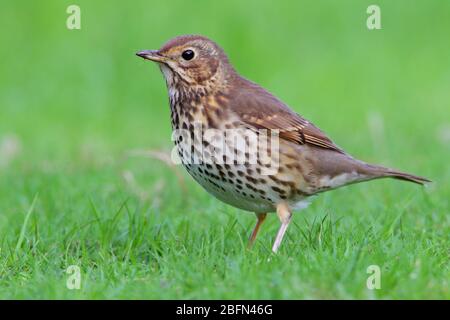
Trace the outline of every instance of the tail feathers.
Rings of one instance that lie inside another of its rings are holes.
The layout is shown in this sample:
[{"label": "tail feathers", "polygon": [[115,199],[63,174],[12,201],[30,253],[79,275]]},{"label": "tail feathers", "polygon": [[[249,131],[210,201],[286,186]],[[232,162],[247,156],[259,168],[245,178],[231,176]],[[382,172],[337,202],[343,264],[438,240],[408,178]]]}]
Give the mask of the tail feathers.
[{"label": "tail feathers", "polygon": [[410,174],[397,171],[394,171],[390,170],[392,171],[387,171],[384,176],[391,177],[397,179],[413,182],[422,185],[432,182],[432,181],[426,178]]},{"label": "tail feathers", "polygon": [[369,165],[371,169],[372,173],[377,178],[381,178],[388,177],[398,179],[415,183],[422,185],[432,182],[432,181],[426,178],[411,174],[387,168],[381,166],[377,166]]}]

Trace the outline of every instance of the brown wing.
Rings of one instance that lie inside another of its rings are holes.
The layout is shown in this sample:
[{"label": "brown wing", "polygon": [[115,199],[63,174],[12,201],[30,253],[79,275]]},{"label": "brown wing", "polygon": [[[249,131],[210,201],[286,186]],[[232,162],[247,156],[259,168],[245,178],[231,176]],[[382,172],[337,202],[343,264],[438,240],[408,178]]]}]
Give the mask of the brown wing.
[{"label": "brown wing", "polygon": [[285,104],[261,87],[246,80],[242,79],[239,86],[231,93],[230,107],[235,113],[239,115],[243,122],[252,127],[260,129],[279,130],[280,138],[300,144],[309,144],[320,147],[334,150],[341,153],[345,152],[336,145],[319,129],[311,123],[290,109]]}]

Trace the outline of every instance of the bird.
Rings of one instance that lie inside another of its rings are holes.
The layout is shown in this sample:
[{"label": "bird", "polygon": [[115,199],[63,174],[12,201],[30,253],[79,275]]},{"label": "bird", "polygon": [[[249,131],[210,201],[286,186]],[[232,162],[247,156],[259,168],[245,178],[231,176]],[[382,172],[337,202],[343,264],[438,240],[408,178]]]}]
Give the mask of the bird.
[{"label": "bird", "polygon": [[240,209],[255,213],[257,220],[249,238],[248,247],[251,248],[268,213],[276,212],[281,224],[275,238],[272,249],[275,254],[278,250],[292,218],[294,211],[306,208],[314,197],[318,194],[351,184],[381,178],[394,178],[423,185],[431,181],[426,178],[358,160],[346,152],[336,144],[321,130],[311,122],[292,110],[289,106],[265,89],[240,75],[233,66],[225,52],[217,43],[202,35],[181,35],[167,41],[160,49],[138,51],[137,56],[157,63],[165,79],[168,92],[175,152],[188,173],[208,192],[223,202]]}]

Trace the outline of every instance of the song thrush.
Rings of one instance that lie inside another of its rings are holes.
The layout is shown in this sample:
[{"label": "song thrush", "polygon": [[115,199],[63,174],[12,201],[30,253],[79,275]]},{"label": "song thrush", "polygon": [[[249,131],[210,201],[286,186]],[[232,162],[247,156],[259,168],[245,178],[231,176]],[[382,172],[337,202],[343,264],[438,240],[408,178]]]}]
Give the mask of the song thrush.
[{"label": "song thrush", "polygon": [[[277,251],[291,219],[293,210],[305,208],[309,202],[308,198],[316,194],[353,183],[380,178],[389,177],[424,184],[428,179],[376,165],[368,164],[352,157],[334,143],[317,127],[293,111],[285,104],[260,86],[241,77],[232,66],[222,48],[212,41],[202,36],[185,35],[177,37],[167,42],[161,49],[140,51],[136,54],[145,59],[157,62],[165,78],[169,93],[172,126],[177,150],[183,164],[191,176],[205,189],[219,199],[238,208],[256,213],[257,223],[250,237],[249,246],[253,244],[267,213],[276,211],[281,223],[272,250]],[[260,151],[265,151],[273,163],[260,158]],[[278,143],[269,144],[274,136],[278,138]]]}]

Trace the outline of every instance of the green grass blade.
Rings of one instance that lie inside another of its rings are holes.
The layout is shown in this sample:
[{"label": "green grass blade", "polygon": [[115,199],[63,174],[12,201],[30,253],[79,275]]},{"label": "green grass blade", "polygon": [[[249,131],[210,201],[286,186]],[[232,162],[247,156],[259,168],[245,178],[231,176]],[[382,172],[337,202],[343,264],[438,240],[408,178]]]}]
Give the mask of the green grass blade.
[{"label": "green grass blade", "polygon": [[32,213],[34,210],[36,202],[38,198],[38,194],[36,194],[33,200],[31,205],[28,210],[21,228],[20,234],[14,251],[14,256],[16,256],[22,244],[25,237],[26,228],[30,217]]}]

